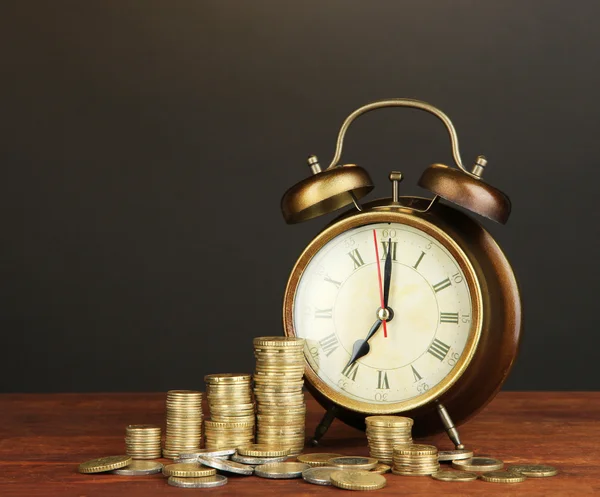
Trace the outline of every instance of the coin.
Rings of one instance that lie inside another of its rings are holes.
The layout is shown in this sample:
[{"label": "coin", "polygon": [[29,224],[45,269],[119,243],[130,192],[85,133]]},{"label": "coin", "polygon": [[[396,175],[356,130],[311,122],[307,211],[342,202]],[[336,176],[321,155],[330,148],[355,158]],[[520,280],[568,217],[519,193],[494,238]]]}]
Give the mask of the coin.
[{"label": "coin", "polygon": [[438,461],[447,461],[458,460],[469,459],[473,458],[473,451],[466,449],[455,449],[457,450],[438,451]]},{"label": "coin", "polygon": [[184,488],[209,488],[222,486],[226,484],[228,480],[225,476],[219,475],[215,475],[211,476],[198,478],[184,478],[172,476],[168,478],[167,483],[172,486]]},{"label": "coin", "polygon": [[483,473],[481,476],[481,480],[488,482],[501,483],[519,483],[524,481],[528,478],[523,474],[510,471],[501,470]]},{"label": "coin", "polygon": [[289,450],[283,447],[274,445],[260,444],[247,444],[249,445],[242,446],[237,449],[238,454],[245,456],[264,457],[275,457],[286,456],[289,454]]},{"label": "coin", "polygon": [[263,457],[247,456],[241,455],[237,453],[231,456],[231,460],[239,463],[252,465],[254,466],[263,464],[279,462],[283,462],[287,460],[290,456],[268,457]]},{"label": "coin", "polygon": [[389,465],[385,464],[378,463],[374,468],[370,470],[372,473],[383,474],[390,472],[391,468]]},{"label": "coin", "polygon": [[85,474],[112,471],[112,470],[122,468],[132,463],[132,457],[126,455],[124,456],[109,456],[95,459],[79,464],[78,471]]},{"label": "coin", "polygon": [[431,445],[417,444],[410,444],[412,445],[402,446],[394,448],[394,453],[396,454],[416,456],[421,455],[431,455],[435,454],[437,456],[438,451],[436,447]]},{"label": "coin", "polygon": [[133,460],[129,465],[123,468],[117,469],[110,472],[118,475],[129,476],[148,475],[162,472],[163,464],[158,462],[150,461],[143,461]]},{"label": "coin", "polygon": [[217,470],[202,465],[198,463],[177,463],[175,464],[170,464],[164,467],[162,471],[165,476],[171,476],[191,478],[194,477],[205,477],[215,475]]},{"label": "coin", "polygon": [[166,409],[166,435],[163,453],[163,457],[170,458],[177,458],[181,452],[191,452],[199,449],[202,436],[202,399],[203,395],[200,391],[184,390],[172,390],[167,392]]},{"label": "coin", "polygon": [[225,373],[223,374],[210,374],[205,376],[204,379],[205,383],[213,384],[249,383],[251,380],[251,374],[243,373]]},{"label": "coin", "polygon": [[501,460],[491,458],[483,457],[472,457],[474,458],[463,460],[456,460],[452,462],[452,466],[457,469],[468,471],[474,471],[479,472],[499,470],[503,468],[504,464]]},{"label": "coin", "polygon": [[330,465],[329,460],[336,457],[342,457],[342,454],[332,453],[312,453],[310,454],[302,454],[297,457],[297,461],[307,464],[312,467],[325,466]]},{"label": "coin", "polygon": [[287,479],[298,478],[302,476],[302,472],[311,467],[307,464],[296,462],[281,462],[279,463],[272,463],[260,465],[255,467],[255,475],[265,478],[276,479]]},{"label": "coin", "polygon": [[548,477],[554,476],[558,474],[558,471],[555,467],[547,465],[529,464],[516,464],[508,466],[507,470],[525,475],[527,477],[535,478]]},{"label": "coin", "polygon": [[368,427],[403,427],[405,426],[412,427],[414,422],[411,418],[399,416],[369,416],[365,418],[365,422]]},{"label": "coin", "polygon": [[360,470],[343,470],[332,472],[330,476],[331,482],[336,487],[349,490],[375,490],[385,487],[387,482],[386,478],[379,474],[375,474],[368,471]]},{"label": "coin", "polygon": [[204,456],[200,456],[198,459],[201,464],[208,466],[212,468],[227,472],[244,475],[252,475],[254,471],[253,467],[228,460],[220,458]]},{"label": "coin", "polygon": [[330,465],[338,467],[342,469],[365,470],[369,470],[374,468],[378,463],[377,459],[372,458],[368,457],[354,456],[342,456],[332,458],[328,461]]},{"label": "coin", "polygon": [[229,456],[235,454],[236,450],[235,448],[225,448],[220,450],[200,449],[194,452],[184,453],[180,453],[180,458],[192,459],[196,459],[201,456],[216,457],[224,457]]},{"label": "coin", "polygon": [[444,481],[464,482],[476,480],[479,476],[477,474],[472,472],[460,471],[443,470],[432,474],[431,477],[437,480]]},{"label": "coin", "polygon": [[331,466],[319,466],[317,467],[311,467],[307,469],[302,472],[302,478],[307,482],[319,485],[332,485],[330,478],[332,472],[339,471],[340,469],[339,467]]},{"label": "coin", "polygon": [[303,348],[306,341],[302,338],[295,337],[273,336],[267,337],[255,337],[253,341],[254,345],[260,347],[290,347],[288,348],[296,347]]}]

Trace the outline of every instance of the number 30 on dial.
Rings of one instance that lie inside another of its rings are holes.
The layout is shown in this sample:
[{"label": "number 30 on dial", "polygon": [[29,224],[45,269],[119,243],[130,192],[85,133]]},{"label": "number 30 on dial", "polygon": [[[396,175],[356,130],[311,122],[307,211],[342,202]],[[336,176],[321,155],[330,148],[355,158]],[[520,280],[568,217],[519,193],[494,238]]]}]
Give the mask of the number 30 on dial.
[{"label": "number 30 on dial", "polygon": [[422,226],[386,222],[359,226],[344,231],[304,254],[305,266],[295,283],[292,314],[294,334],[307,340],[305,353],[312,381],[319,390],[337,403],[360,412],[398,412],[417,407],[440,395],[451,386],[468,364],[477,344],[479,326],[474,304],[473,290],[479,292],[469,264],[460,250],[442,233],[429,232]]}]

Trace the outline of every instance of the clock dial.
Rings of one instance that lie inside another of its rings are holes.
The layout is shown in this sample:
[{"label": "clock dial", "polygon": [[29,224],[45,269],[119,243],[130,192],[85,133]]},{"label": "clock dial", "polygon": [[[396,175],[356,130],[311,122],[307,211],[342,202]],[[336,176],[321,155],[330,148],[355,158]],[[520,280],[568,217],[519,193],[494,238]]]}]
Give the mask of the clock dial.
[{"label": "clock dial", "polygon": [[[305,352],[309,365],[325,385],[342,395],[355,401],[372,404],[394,404],[413,400],[426,394],[450,375],[463,356],[473,330],[473,312],[470,291],[460,264],[440,241],[416,227],[397,223],[376,223],[350,229],[330,240],[313,256],[301,275],[294,298],[293,315],[295,334],[307,340]],[[387,308],[382,312],[386,282],[384,267],[388,256],[391,260]],[[352,361],[353,353],[362,347],[359,358]],[[385,337],[382,320],[386,321]]]}]

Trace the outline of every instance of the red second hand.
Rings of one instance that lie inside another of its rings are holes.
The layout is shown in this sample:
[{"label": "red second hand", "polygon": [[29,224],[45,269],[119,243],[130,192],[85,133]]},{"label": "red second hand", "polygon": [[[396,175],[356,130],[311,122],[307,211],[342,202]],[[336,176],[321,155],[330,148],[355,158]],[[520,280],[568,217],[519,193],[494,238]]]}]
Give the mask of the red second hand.
[{"label": "red second hand", "polygon": [[[377,270],[379,286],[380,300],[381,304],[381,308],[384,309],[384,301],[382,281],[381,275],[379,255],[378,248],[376,231],[374,228],[373,232],[375,248],[376,257],[377,265]],[[387,327],[386,322],[387,321],[383,320],[383,325],[384,335],[387,339]]]}]

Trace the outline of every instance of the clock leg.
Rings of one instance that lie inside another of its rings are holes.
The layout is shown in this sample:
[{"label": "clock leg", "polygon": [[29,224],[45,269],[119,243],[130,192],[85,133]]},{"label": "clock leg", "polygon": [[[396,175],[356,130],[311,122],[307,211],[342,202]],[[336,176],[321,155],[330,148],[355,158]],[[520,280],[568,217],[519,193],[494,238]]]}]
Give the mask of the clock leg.
[{"label": "clock leg", "polygon": [[447,434],[457,449],[464,449],[465,447],[462,443],[458,432],[448,412],[444,406],[440,403],[437,404],[438,413],[441,419],[443,425]]},{"label": "clock leg", "polygon": [[315,446],[319,445],[319,441],[325,434],[328,430],[331,424],[335,418],[338,411],[338,407],[334,405],[328,409],[315,430],[315,434],[311,440],[311,445]]}]

